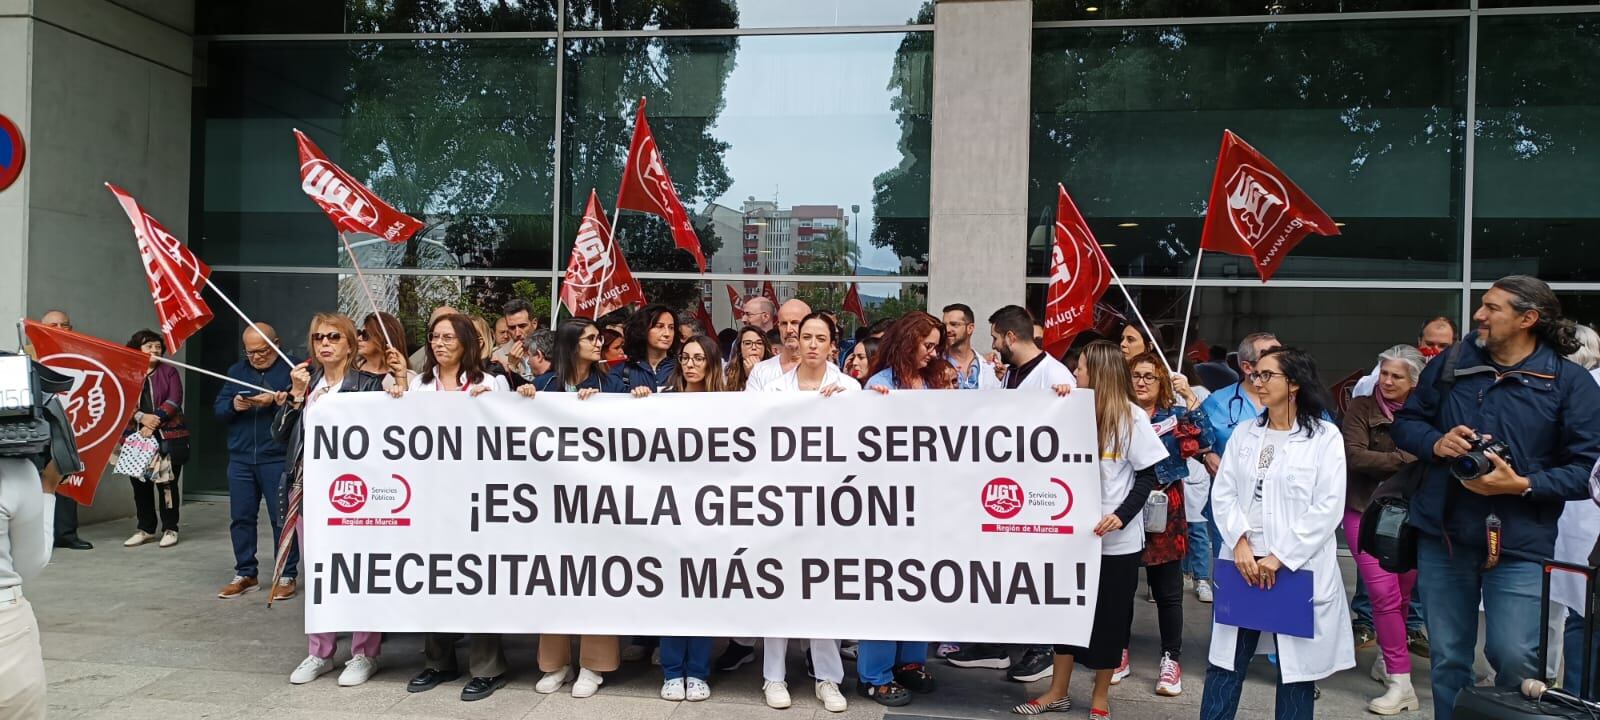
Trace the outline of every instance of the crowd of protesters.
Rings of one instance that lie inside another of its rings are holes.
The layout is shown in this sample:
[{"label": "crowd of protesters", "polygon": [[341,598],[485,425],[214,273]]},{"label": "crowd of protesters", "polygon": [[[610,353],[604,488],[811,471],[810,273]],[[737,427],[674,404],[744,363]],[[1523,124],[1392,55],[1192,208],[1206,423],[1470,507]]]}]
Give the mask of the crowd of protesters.
[{"label": "crowd of protesters", "polygon": [[[658,304],[598,322],[577,317],[543,329],[527,303],[513,300],[493,322],[443,306],[431,312],[422,344],[411,353],[400,320],[382,312],[360,320],[321,312],[310,320],[306,362],[280,359],[275,329],[258,324],[242,336],[242,358],[226,374],[274,393],[224,388],[214,401],[215,421],[226,428],[234,575],[217,596],[231,599],[261,587],[255,535],[263,501],[276,538],[299,517],[302,412],[333,392],[517,393],[533,402],[544,393],[651,395],[670,392],[896,393],[917,390],[1015,390],[1067,394],[1092,388],[1101,457],[1100,575],[1094,625],[1086,646],[1005,646],[866,638],[803,640],[815,696],[828,711],[844,712],[847,659],[860,697],[894,707],[937,689],[933,665],[1004,670],[1015,681],[1050,680],[1046,691],[1011,711],[1026,715],[1069,710],[1074,665],[1094,672],[1089,717],[1109,718],[1112,687],[1130,675],[1130,662],[1152,662],[1159,696],[1181,695],[1185,591],[1210,604],[1217,572],[1237,573],[1247,585],[1270,589],[1281,572],[1312,571],[1314,635],[1273,638],[1277,717],[1311,717],[1321,679],[1356,666],[1355,649],[1376,643],[1382,650],[1370,673],[1385,686],[1367,708],[1383,716],[1421,709],[1411,678],[1413,654],[1432,658],[1433,715],[1449,720],[1461,691],[1484,680],[1508,687],[1555,670],[1538,667],[1541,563],[1552,557],[1587,564],[1600,532],[1600,511],[1590,487],[1600,453],[1600,336],[1563,316],[1554,292],[1537,278],[1511,275],[1486,291],[1465,338],[1447,318],[1426,319],[1416,341],[1377,352],[1373,372],[1346,388],[1331,388],[1311,355],[1262,328],[1244,335],[1235,352],[1171,353],[1160,333],[1135,322],[1106,337],[1085,332],[1059,358],[1042,348],[1043,327],[1020,305],[992,311],[988,352],[973,347],[977,316],[966,304],[882,319],[846,337],[835,315],[794,298],[779,305],[758,295],[743,302],[741,326],[713,336],[690,316]],[[622,663],[650,658],[661,666],[665,701],[701,701],[711,696],[711,676],[756,660],[755,638],[732,638],[714,659],[715,638],[538,637],[539,692],[592,696]],[[127,431],[158,439],[171,466],[165,479],[131,477],[139,518],[126,546],[177,544],[181,470],[188,453],[181,379],[160,357],[161,336],[144,329],[127,343],[153,355],[144,393]],[[488,698],[513,674],[499,635],[471,635],[463,674],[453,635],[429,634],[423,666],[406,688],[417,693],[466,677],[461,700]],[[1410,466],[1422,480],[1407,499],[1419,545],[1416,570],[1394,574],[1361,549],[1362,517]],[[1232,718],[1262,632],[1211,622],[1200,717]],[[1564,683],[1575,691],[1596,660],[1582,656],[1584,587],[1563,585],[1553,592],[1566,640]],[[760,638],[764,699],[773,709],[790,707],[787,638]],[[377,672],[382,635],[356,632],[337,683],[358,686]],[[1141,566],[1159,627],[1159,650],[1129,648]],[[289,677],[305,684],[333,670],[338,637],[332,633],[308,636],[308,656]],[[275,602],[296,597],[297,547],[274,547],[280,578],[269,590]],[[1509,458],[1489,453],[1484,473],[1468,477],[1451,469],[1491,440],[1504,442]],[[84,549],[69,502],[55,511],[56,547]],[[1340,537],[1354,555],[1357,581],[1352,599],[1338,563]],[[1490,673],[1473,672],[1480,633]],[[45,321],[71,327],[64,313],[54,310]]]}]

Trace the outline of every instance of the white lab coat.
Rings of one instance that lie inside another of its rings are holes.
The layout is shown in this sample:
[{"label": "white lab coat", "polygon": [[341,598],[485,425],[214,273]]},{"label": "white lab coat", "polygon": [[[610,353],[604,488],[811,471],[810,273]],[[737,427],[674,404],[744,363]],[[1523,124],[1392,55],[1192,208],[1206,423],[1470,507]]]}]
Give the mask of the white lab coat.
[{"label": "white lab coat", "polygon": [[[1312,639],[1284,636],[1275,637],[1284,683],[1315,681],[1355,666],[1354,645],[1343,579],[1337,560],[1336,532],[1345,512],[1346,468],[1342,435],[1337,425],[1321,420],[1315,438],[1296,431],[1284,445],[1284,459],[1274,462],[1263,491],[1264,534],[1270,551],[1289,570],[1311,570],[1314,576],[1315,635]],[[1267,430],[1257,422],[1241,423],[1228,444],[1212,493],[1213,508],[1223,542],[1217,557],[1232,561],[1234,547],[1249,531],[1246,505],[1255,491],[1256,463]],[[1231,670],[1237,646],[1237,627],[1213,623],[1209,662]]]}]

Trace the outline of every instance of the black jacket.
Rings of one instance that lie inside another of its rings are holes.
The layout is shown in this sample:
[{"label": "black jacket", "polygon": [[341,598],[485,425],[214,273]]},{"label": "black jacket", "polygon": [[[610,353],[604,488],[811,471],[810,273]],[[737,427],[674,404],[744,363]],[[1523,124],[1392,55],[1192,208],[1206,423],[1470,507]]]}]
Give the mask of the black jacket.
[{"label": "black jacket", "polygon": [[[280,483],[282,494],[279,506],[279,522],[285,519],[289,510],[287,499],[293,489],[299,486],[302,477],[301,468],[303,461],[303,431],[301,425],[304,407],[295,408],[291,402],[286,402],[278,411],[272,426],[272,437],[286,448],[285,482]],[[383,391],[383,376],[349,369],[340,385],[339,393]],[[323,372],[320,366],[314,365],[307,389],[308,394],[318,386],[323,378]]]}]

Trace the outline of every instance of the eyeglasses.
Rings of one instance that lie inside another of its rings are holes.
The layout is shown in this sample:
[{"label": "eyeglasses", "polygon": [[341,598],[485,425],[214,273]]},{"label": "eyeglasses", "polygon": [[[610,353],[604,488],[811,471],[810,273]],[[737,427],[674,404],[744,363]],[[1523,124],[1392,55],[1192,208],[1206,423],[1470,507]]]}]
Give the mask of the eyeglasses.
[{"label": "eyeglasses", "polygon": [[446,346],[451,346],[458,343],[458,337],[454,335],[438,334],[429,333],[428,339],[430,343],[437,343]]},{"label": "eyeglasses", "polygon": [[601,335],[598,334],[590,336],[583,336],[579,338],[579,343],[585,343],[602,344],[603,339]]},{"label": "eyeglasses", "polygon": [[263,348],[259,349],[246,349],[245,354],[250,357],[262,357],[270,355],[272,352],[271,348]]},{"label": "eyeglasses", "polygon": [[344,338],[343,334],[337,331],[328,333],[313,333],[310,337],[312,343],[320,343],[325,340],[334,343],[340,343]]},{"label": "eyeglasses", "polygon": [[760,348],[764,346],[763,340],[745,340],[740,343],[743,348]]},{"label": "eyeglasses", "polygon": [[1250,373],[1247,376],[1251,382],[1265,385],[1270,383],[1274,379],[1287,376],[1285,374],[1268,370],[1269,371],[1258,371]]},{"label": "eyeglasses", "polygon": [[1131,376],[1133,384],[1148,384],[1156,382],[1159,378],[1157,375],[1145,373],[1133,373]]},{"label": "eyeglasses", "polygon": [[679,356],[678,360],[680,365],[686,366],[691,365],[705,365],[709,359],[704,355],[690,355],[684,354]]},{"label": "eyeglasses", "polygon": [[369,337],[368,333],[364,330],[357,330],[357,336],[358,340],[363,341],[368,341]]}]

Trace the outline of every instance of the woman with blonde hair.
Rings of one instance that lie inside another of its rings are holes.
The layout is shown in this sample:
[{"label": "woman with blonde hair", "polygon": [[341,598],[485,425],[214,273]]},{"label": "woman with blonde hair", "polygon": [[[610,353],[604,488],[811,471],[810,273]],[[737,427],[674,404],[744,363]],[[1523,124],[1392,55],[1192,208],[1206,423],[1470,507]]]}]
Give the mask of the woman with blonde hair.
[{"label": "woman with blonde hair", "polygon": [[[289,472],[284,485],[288,500],[280,508],[285,513],[284,536],[278,546],[287,548],[297,534],[303,538],[303,520],[300,516],[304,454],[303,411],[329,395],[345,392],[375,392],[384,390],[384,377],[355,369],[358,335],[352,320],[343,314],[317,313],[311,321],[307,337],[311,359],[290,371],[291,387],[273,423],[273,437],[286,446]],[[339,678],[339,686],[355,686],[365,682],[376,672],[382,634],[373,632],[354,632],[351,641],[351,656]],[[291,684],[309,683],[332,669],[337,640],[336,633],[308,634],[309,654],[290,675]],[[280,553],[277,574],[281,574],[287,553]]]},{"label": "woman with blonde hair", "polygon": [[[1013,713],[1025,715],[1067,711],[1072,707],[1068,691],[1075,661],[1095,672],[1089,717],[1093,720],[1108,720],[1110,683],[1130,638],[1137,578],[1145,543],[1143,508],[1157,481],[1155,466],[1168,457],[1168,451],[1153,428],[1148,414],[1137,404],[1128,363],[1119,346],[1107,341],[1096,341],[1084,346],[1075,370],[1077,387],[1093,390],[1098,441],[1102,518],[1092,530],[1101,540],[1101,559],[1096,609],[1087,646],[1056,645],[1051,685],[1043,695],[1013,708]],[[1063,397],[1072,391],[1071,385],[1061,384],[1052,388]]]}]

